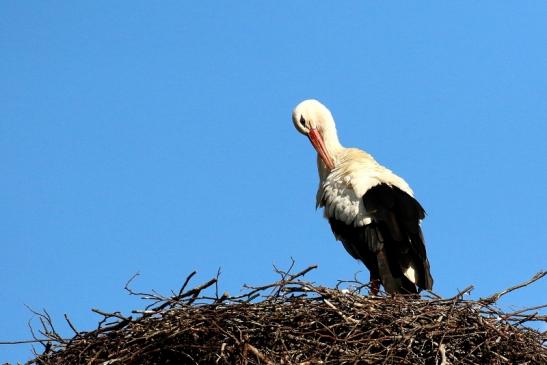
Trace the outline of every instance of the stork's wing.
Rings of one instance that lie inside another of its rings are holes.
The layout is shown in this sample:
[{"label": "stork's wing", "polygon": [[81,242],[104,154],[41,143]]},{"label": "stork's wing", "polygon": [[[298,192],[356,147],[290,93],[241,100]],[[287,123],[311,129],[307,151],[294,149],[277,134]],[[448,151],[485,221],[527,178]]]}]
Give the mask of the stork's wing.
[{"label": "stork's wing", "polygon": [[365,237],[369,250],[377,254],[379,274],[387,291],[392,292],[400,292],[409,291],[409,285],[408,280],[422,289],[431,289],[433,283],[420,224],[420,220],[425,217],[425,212],[421,205],[411,196],[397,187],[384,184],[379,184],[368,190],[363,197],[365,209],[372,217],[372,223],[365,227]]}]

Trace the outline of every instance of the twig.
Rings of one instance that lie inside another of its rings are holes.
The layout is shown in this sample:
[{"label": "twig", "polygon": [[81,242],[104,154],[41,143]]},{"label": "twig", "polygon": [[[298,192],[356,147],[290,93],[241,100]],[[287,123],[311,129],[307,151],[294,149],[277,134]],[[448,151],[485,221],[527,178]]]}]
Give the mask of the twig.
[{"label": "twig", "polygon": [[[0,345],[14,345],[23,344],[38,343],[42,343],[40,344],[46,343],[49,341],[51,341],[51,339],[34,339],[30,340],[24,340],[4,341],[0,341]],[[70,339],[65,339],[63,340],[67,341]]]},{"label": "twig", "polygon": [[[510,313],[506,314],[501,317],[503,319],[501,320],[506,320],[512,317],[514,317],[519,315],[522,313],[534,310],[542,309],[547,307],[547,304],[543,304],[545,305],[540,305],[523,309]],[[538,313],[535,313],[528,316],[533,316],[537,314]]]},{"label": "twig", "polygon": [[439,346],[439,350],[441,355],[441,364],[439,365],[448,365],[450,364],[447,359],[446,354],[446,348],[444,344],[440,344]]},{"label": "twig", "polygon": [[67,314],[64,314],[64,317],[69,326],[75,334],[76,337],[80,335],[79,331],[78,331],[70,320]]},{"label": "twig", "polygon": [[179,298],[180,297],[184,291],[187,286],[187,285],[191,279],[197,272],[195,270],[188,275],[178,293]]},{"label": "twig", "polygon": [[251,289],[248,293],[235,297],[234,299],[247,298],[256,298],[255,294],[262,291],[273,288],[285,287],[288,283],[293,281],[297,278],[302,277],[310,271],[315,269],[319,266],[316,265],[312,265],[307,268],[295,274],[287,275],[286,278],[274,283],[257,287],[252,286],[244,285],[244,288]]},{"label": "twig", "polygon": [[109,318],[113,317],[126,321],[130,321],[131,319],[131,317],[127,317],[123,316],[120,312],[108,312],[102,311],[98,309],[94,308],[92,308],[91,311],[101,315],[105,317],[105,318]]},{"label": "twig", "polygon": [[531,284],[539,280],[544,277],[547,273],[546,271],[541,271],[536,274],[530,279],[525,282],[516,285],[497,293],[496,293],[489,297],[485,298],[481,298],[480,301],[486,304],[490,304],[498,301],[502,296],[507,294],[515,290],[522,288]]},{"label": "twig", "polygon": [[252,345],[248,343],[245,344],[246,349],[252,352],[259,360],[263,362],[267,365],[275,365],[275,363],[270,360],[255,347]]}]

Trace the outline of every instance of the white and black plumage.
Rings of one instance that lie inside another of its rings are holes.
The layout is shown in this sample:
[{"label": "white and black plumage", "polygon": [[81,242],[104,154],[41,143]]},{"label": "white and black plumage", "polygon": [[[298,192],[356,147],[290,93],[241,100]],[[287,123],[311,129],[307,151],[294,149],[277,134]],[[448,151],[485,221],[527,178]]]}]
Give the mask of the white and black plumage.
[{"label": "white and black plumage", "polygon": [[322,207],[336,238],[342,242],[345,248],[354,258],[362,261],[369,270],[373,293],[377,292],[380,282],[388,293],[415,293],[423,289],[432,289],[433,282],[420,224],[425,215],[424,209],[413,196],[412,190],[404,180],[374,160],[372,156],[361,150],[354,148],[345,148],[339,142],[333,117],[328,109],[317,100],[306,100],[297,105],[292,114],[292,119],[297,130],[308,137],[318,153],[317,161],[320,181],[316,199],[317,207]]}]

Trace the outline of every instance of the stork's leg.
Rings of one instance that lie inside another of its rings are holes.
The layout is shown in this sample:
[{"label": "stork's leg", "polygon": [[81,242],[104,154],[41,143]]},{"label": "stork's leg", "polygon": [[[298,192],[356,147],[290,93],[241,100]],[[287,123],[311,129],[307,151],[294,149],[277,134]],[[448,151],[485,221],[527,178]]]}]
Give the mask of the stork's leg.
[{"label": "stork's leg", "polygon": [[380,286],[380,279],[372,277],[370,279],[370,294],[376,296],[378,294]]}]

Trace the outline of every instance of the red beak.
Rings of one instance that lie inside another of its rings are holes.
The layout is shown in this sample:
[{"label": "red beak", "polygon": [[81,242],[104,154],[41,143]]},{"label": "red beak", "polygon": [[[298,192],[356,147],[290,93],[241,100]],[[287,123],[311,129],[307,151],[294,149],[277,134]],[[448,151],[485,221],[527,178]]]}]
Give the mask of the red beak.
[{"label": "red beak", "polygon": [[329,170],[332,170],[334,167],[334,162],[329,156],[323,140],[317,129],[311,129],[308,134],[310,141],[322,160]]}]

